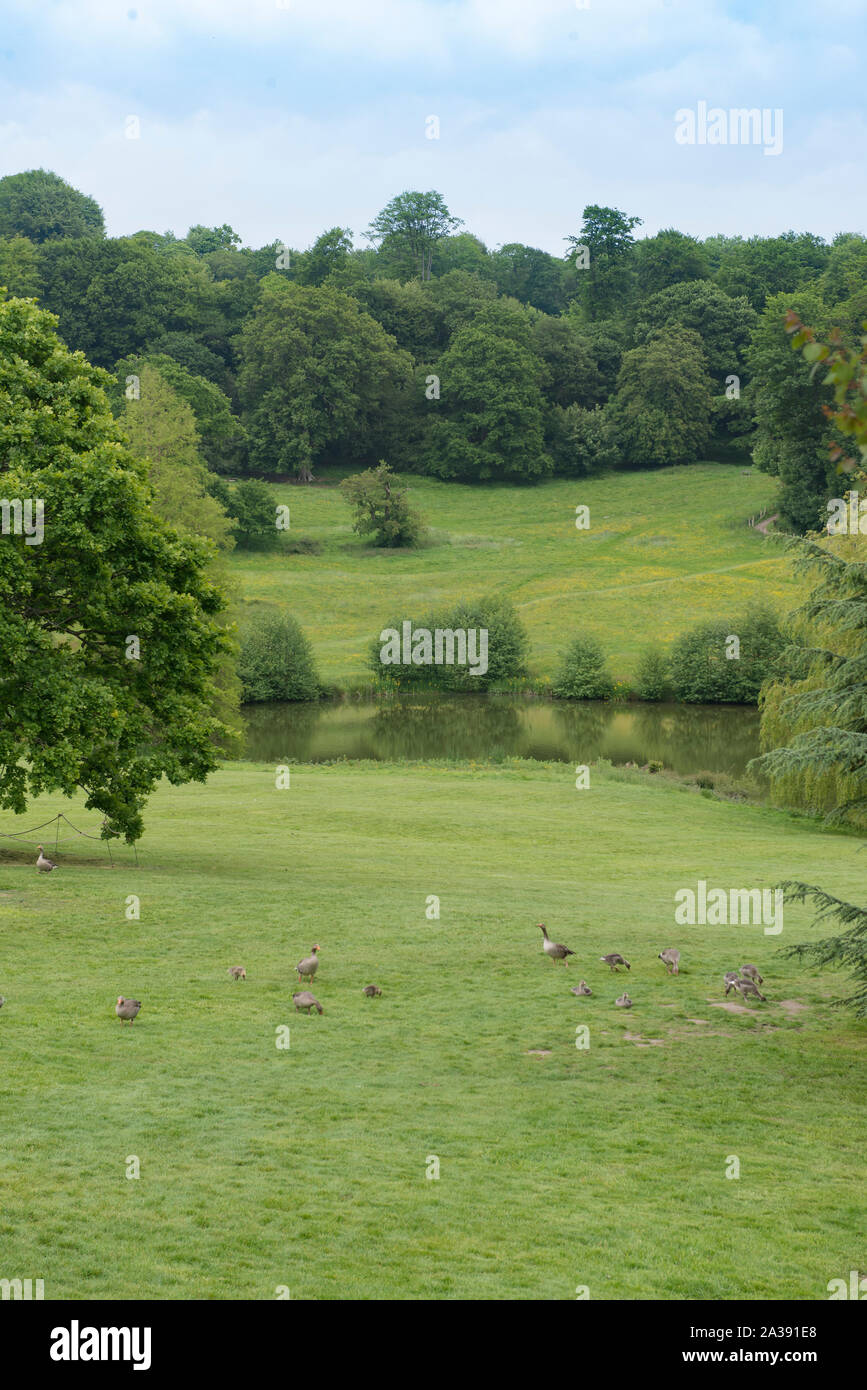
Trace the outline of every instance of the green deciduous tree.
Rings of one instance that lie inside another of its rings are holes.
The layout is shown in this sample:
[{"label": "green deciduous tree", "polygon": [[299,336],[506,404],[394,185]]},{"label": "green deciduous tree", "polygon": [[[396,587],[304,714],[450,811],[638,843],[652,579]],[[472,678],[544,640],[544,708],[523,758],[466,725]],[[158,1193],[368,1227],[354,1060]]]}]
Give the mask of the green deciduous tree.
[{"label": "green deciduous tree", "polygon": [[140,357],[129,357],[115,364],[114,370],[118,380],[116,397],[119,403],[125,399],[127,378],[139,375],[144,364],[154,367],[171,387],[192,409],[199,438],[199,447],[208,467],[218,472],[229,473],[245,471],[246,434],[240,421],[231,412],[230,402],[222,390],[212,382],[187,370],[174,358],[166,354],[151,353]]},{"label": "green deciduous tree", "polygon": [[[635,293],[634,248],[633,229],[641,224],[642,219],[625,215],[618,209],[589,204],[584,210],[581,230],[578,235],[566,237],[570,247],[565,259],[577,269],[578,299],[586,316],[592,320],[625,314]],[[586,257],[589,262],[581,268]]]},{"label": "green deciduous tree", "polygon": [[541,389],[545,368],[529,347],[518,340],[522,327],[519,317],[507,314],[508,322],[498,314],[498,324],[481,316],[457,332],[436,366],[442,389],[441,398],[429,404],[430,427],[423,459],[425,471],[441,477],[465,480],[509,479],[530,482],[549,475],[554,464],[546,450],[544,432],[545,405]]},{"label": "green deciduous tree", "polygon": [[435,249],[440,241],[463,223],[451,215],[441,194],[432,190],[427,192],[406,191],[392,199],[371,223],[366,234],[376,245],[386,261],[395,263],[404,273],[404,279],[414,275],[423,281],[431,279]]},{"label": "green deciduous tree", "polygon": [[707,280],[693,280],[671,286],[645,300],[638,311],[635,332],[636,342],[642,342],[652,331],[677,325],[695,331],[701,339],[710,375],[720,390],[729,374],[743,376],[745,357],[751,334],[757,323],[757,316],[745,297],[731,297]]},{"label": "green deciduous tree", "polygon": [[703,246],[697,240],[672,228],[668,228],[635,244],[636,269],[639,293],[644,296],[651,296],[679,283],[704,280],[710,273]]},{"label": "green deciduous tree", "polygon": [[9,297],[19,298],[38,297],[42,290],[38,247],[25,236],[0,237],[0,287],[5,286]]},{"label": "green deciduous tree", "polygon": [[0,237],[23,236],[38,244],[60,238],[104,236],[104,223],[101,209],[94,199],[79,192],[57,175],[49,171],[39,169],[6,176],[0,180]]},{"label": "green deciduous tree", "polygon": [[[127,449],[103,389],[110,379],[57,340],[55,318],[30,303],[14,299],[0,305],[0,454],[5,497],[44,500],[44,540],[31,546],[17,533],[0,537],[0,806],[22,814],[31,798],[52,790],[71,795],[83,788],[87,802],[131,841],[142,833],[142,806],[163,774],[174,784],[204,779],[217,763],[216,740],[227,732],[214,714],[213,674],[229,642],[218,623],[225,596],[206,574],[210,547],[163,522],[151,508],[147,467]],[[130,657],[132,636],[139,641],[139,658]]]},{"label": "green deciduous tree", "polygon": [[398,479],[386,462],[382,461],[378,466],[344,479],[339,486],[345,500],[354,508],[353,530],[361,535],[370,537],[374,545],[382,547],[413,546],[421,539],[424,528],[421,518],[408,501],[406,488],[401,487]]},{"label": "green deciduous tree", "polygon": [[225,335],[225,324],[220,307],[218,290],[208,269],[190,250],[164,253],[154,248],[144,236],[105,241],[84,237],[46,243],[40,258],[44,287],[44,304],[59,317],[61,334],[71,347],[78,348],[99,365],[109,367],[124,356],[142,351],[150,341],[169,331],[192,333],[206,342],[221,341]]},{"label": "green deciduous tree", "polygon": [[137,368],[137,397],[124,399],[120,420],[133,453],[150,463],[150,480],[154,496],[153,504],[157,513],[179,530],[211,541],[217,549],[230,550],[233,544],[231,523],[223,508],[208,490],[209,474],[200,452],[200,441],[193,409],[172,386],[156,365],[142,361],[133,363]]},{"label": "green deciduous tree", "polygon": [[618,442],[623,460],[634,465],[666,465],[693,462],[699,457],[710,436],[711,402],[711,385],[701,340],[694,331],[676,325],[652,333],[645,344],[625,353],[617,380],[617,392],[611,408],[616,424]]},{"label": "green deciduous tree", "polygon": [[237,343],[240,363],[239,388],[250,445],[250,467],[253,472],[291,472],[308,481],[316,467],[325,462],[367,461],[389,437],[400,407],[400,395],[411,382],[411,359],[351,297],[329,288],[302,287],[272,275],[262,282],[261,298],[253,317],[246,323]]},{"label": "green deciduous tree", "polygon": [[802,534],[821,525],[827,498],[833,494],[835,473],[827,449],[828,426],[821,407],[831,401],[831,393],[806,361],[792,353],[786,330],[786,312],[794,310],[820,327],[826,322],[824,307],[815,291],[797,295],[779,294],[770,298],[754,329],[745,359],[751,380],[749,399],[757,423],[753,457],[758,468],[780,479],[779,506],[782,528]]}]

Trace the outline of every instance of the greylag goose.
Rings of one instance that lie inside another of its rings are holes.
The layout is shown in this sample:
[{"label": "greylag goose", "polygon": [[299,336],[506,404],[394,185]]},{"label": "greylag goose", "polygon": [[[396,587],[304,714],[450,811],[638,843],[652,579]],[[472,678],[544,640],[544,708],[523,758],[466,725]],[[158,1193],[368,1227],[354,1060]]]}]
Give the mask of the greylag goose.
[{"label": "greylag goose", "polygon": [[304,990],[293,994],[293,1001],[295,1005],[296,1011],[304,1009],[309,1016],[311,1008],[315,1008],[320,1015],[324,1012],[318,1001],[310,991]]},{"label": "greylag goose", "polygon": [[319,963],[317,953],[322,949],[318,944],[314,944],[311,949],[311,955],[301,960],[295,967],[299,977],[299,983],[305,977],[311,981],[315,975]]},{"label": "greylag goose", "polygon": [[128,1020],[131,1026],[141,1007],[141,1002],[121,996],[118,997],[115,1013],[121,1021]]},{"label": "greylag goose", "polygon": [[577,996],[587,996],[592,995],[592,989],[587,985],[586,981],[582,980],[577,987],[571,987],[570,992]]},{"label": "greylag goose", "polygon": [[568,962],[567,957],[576,953],[564,945],[550,940],[545,925],[540,923],[538,925],[543,934],[543,951],[553,960],[563,960],[564,964],[568,966]]},{"label": "greylag goose", "polygon": [[748,978],[760,985],[763,983],[763,978],[754,964],[744,964],[740,969],[740,974],[744,977]]},{"label": "greylag goose", "polygon": [[659,953],[658,957],[666,966],[668,973],[676,975],[679,973],[679,969],[680,951],[676,948],[667,948]]},{"label": "greylag goose", "polygon": [[5,997],[1,996],[0,997],[0,1007],[2,1007],[5,1003],[6,1002]]},{"label": "greylag goose", "polygon": [[624,992],[622,995],[615,1000],[615,1004],[621,1007],[628,1008],[632,1008],[632,1001],[628,994]]},{"label": "greylag goose", "polygon": [[372,997],[381,996],[382,992],[381,988],[370,983],[363,988],[363,994],[368,997]]},{"label": "greylag goose", "polygon": [[56,863],[45,857],[43,850],[43,846],[39,844],[38,848],[37,867],[40,872],[48,873],[57,867]]},{"label": "greylag goose", "polygon": [[766,997],[760,992],[758,987],[753,980],[746,978],[740,978],[734,982],[734,986],[739,992],[743,998],[754,995],[764,1002],[766,1001]]},{"label": "greylag goose", "polygon": [[245,980],[246,978],[246,971],[244,967],[236,966],[229,969],[228,974],[234,981]]},{"label": "greylag goose", "polygon": [[736,987],[737,983],[740,978],[738,971],[727,971],[724,976],[725,990],[726,997],[731,989]]},{"label": "greylag goose", "polygon": [[617,970],[619,966],[625,965],[628,970],[632,970],[630,964],[620,953],[613,952],[601,957],[601,961],[608,964],[611,971],[613,972]]}]

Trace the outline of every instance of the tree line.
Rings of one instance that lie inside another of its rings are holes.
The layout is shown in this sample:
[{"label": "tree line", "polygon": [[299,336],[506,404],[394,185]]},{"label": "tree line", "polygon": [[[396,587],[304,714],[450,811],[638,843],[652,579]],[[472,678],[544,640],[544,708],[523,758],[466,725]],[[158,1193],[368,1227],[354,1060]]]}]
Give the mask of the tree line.
[{"label": "tree line", "polygon": [[[867,237],[841,232],[830,244],[812,233],[696,239],[672,228],[641,238],[641,218],[599,205],[586,205],[580,227],[565,234],[562,257],[516,242],[489,249],[454,217],[437,191],[401,193],[373,218],[359,247],[348,227],[329,228],[303,251],[278,240],[253,250],[228,226],[192,226],[184,237],[147,230],[108,239],[98,203],[45,170],[0,179],[0,280],[10,296],[32,296],[57,315],[63,340],[117,377],[114,408],[121,415],[144,378],[170,411],[179,399],[192,413],[200,453],[211,475],[311,479],[324,469],[365,470],[385,458],[394,469],[465,481],[535,482],[553,474],[579,476],[610,467],[651,467],[714,459],[747,459],[779,479],[782,524],[796,533],[819,527],[837,484],[827,451],[829,388],[789,346],[784,315],[791,310],[826,335],[836,330],[853,346],[867,317]],[[236,496],[232,524],[243,534],[242,503]],[[203,479],[224,511],[228,497]]]}]

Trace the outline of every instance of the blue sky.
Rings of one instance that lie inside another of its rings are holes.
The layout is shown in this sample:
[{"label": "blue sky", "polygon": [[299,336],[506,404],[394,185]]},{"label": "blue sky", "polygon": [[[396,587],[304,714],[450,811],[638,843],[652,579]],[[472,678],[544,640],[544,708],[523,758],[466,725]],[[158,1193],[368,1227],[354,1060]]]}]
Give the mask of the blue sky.
[{"label": "blue sky", "polygon": [[[842,229],[867,233],[867,117],[867,6],[860,0],[610,0],[481,0],[42,0],[4,0],[0,43],[0,174],[42,165],[97,198],[113,236],[147,227],[182,235],[192,222],[229,223],[253,246],[276,239],[301,248],[331,224],[350,226],[360,245],[364,228],[391,196],[406,188],[438,188],[454,213],[490,245],[522,240],[560,255],[586,203],[612,204],[644,219],[646,234],[671,225],[694,235],[776,233],[792,227],[830,237]],[[716,106],[783,111],[783,147],[778,156],[766,156],[760,144],[684,145],[674,141],[676,111]],[[425,138],[429,116],[439,117],[439,139]],[[130,115],[141,123],[138,140],[125,137]]]}]

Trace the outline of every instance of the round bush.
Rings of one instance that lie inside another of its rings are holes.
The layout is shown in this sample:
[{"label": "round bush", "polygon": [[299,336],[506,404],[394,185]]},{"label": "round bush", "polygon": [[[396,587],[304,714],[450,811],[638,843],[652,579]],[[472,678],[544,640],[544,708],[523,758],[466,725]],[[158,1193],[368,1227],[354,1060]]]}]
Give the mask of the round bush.
[{"label": "round bush", "polygon": [[611,698],[614,691],[614,681],[607,668],[605,655],[600,644],[594,638],[579,636],[573,639],[563,655],[560,668],[552,686],[553,694],[558,698],[582,700],[602,700]]},{"label": "round bush", "polygon": [[249,703],[274,700],[295,701],[316,699],[321,691],[311,646],[296,620],[288,614],[262,613],[251,620],[242,631],[239,667],[243,701]]}]

